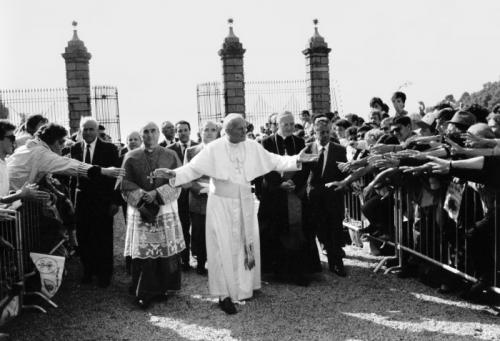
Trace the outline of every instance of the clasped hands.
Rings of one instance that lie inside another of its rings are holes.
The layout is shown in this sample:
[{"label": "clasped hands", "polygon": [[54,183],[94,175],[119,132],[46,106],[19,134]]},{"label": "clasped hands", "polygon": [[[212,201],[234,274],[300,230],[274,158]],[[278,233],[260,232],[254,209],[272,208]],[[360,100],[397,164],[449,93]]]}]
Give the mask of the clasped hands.
[{"label": "clasped hands", "polygon": [[149,204],[153,202],[156,198],[157,193],[156,190],[151,190],[153,191],[144,191],[143,195],[142,196],[142,200]]}]

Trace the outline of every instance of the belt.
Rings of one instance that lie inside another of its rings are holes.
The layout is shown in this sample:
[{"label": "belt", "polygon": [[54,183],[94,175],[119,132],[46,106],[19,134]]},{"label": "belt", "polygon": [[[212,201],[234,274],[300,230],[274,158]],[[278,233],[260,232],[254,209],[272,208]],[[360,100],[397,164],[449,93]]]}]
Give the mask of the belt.
[{"label": "belt", "polygon": [[251,186],[239,184],[233,182],[213,179],[214,188],[213,190],[213,194],[222,197],[230,198],[235,199],[240,199],[242,194],[244,196],[248,195],[252,196],[252,190]]}]

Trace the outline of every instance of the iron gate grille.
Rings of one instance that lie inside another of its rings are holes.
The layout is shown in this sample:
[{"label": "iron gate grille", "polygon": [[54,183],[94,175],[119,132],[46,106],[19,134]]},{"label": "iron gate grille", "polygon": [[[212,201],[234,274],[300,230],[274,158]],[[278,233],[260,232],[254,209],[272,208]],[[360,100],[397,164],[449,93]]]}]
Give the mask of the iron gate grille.
[{"label": "iron gate grille", "polygon": [[[255,81],[245,82],[245,97],[246,119],[254,125],[256,129],[265,125],[270,114],[276,112],[280,112],[285,110],[292,111],[298,123],[300,111],[308,108],[307,80],[286,80],[284,81]],[[218,122],[225,116],[224,109],[222,84],[218,82],[209,82],[211,83],[198,84],[197,89],[198,121],[199,127],[208,120],[214,120]],[[332,103],[332,110],[337,110],[336,96],[333,88],[331,97]]]},{"label": "iron gate grille", "polygon": [[[69,131],[68,97],[66,88],[47,88],[43,89],[0,89],[0,118],[7,118],[14,124],[19,127],[30,114],[41,114],[47,118],[50,122],[54,122],[64,126]],[[118,92],[116,87],[106,86],[96,86],[92,88],[91,108],[92,116],[101,124],[105,126],[107,134],[112,137],[113,142],[120,142],[121,138],[120,123],[118,100]]]}]

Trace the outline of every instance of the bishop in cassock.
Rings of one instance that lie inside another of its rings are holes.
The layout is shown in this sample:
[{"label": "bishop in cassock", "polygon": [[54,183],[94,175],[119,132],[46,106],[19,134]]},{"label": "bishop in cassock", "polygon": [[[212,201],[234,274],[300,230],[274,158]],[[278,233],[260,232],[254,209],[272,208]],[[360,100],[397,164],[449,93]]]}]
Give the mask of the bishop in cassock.
[{"label": "bishop in cassock", "polygon": [[[298,285],[307,286],[311,280],[307,275],[322,270],[310,217],[306,190],[308,173],[303,170],[290,172],[279,172],[273,171],[263,176],[259,214],[263,272],[273,272],[279,279],[292,282]],[[294,118],[292,112],[286,111],[277,115],[276,119],[278,127],[278,131],[262,141],[263,147],[269,152],[281,155],[297,155],[305,146],[304,140],[293,135],[294,127]]]},{"label": "bishop in cassock", "polygon": [[208,196],[206,223],[207,262],[209,279],[209,291],[211,295],[218,296],[221,309],[229,314],[237,313],[233,300],[243,300],[252,297],[253,291],[261,288],[259,231],[255,202],[255,198],[251,190],[250,181],[273,170],[280,171],[299,170],[302,162],[308,162],[317,159],[317,155],[305,154],[305,150],[295,156],[282,156],[268,152],[258,143],[252,140],[246,140],[246,122],[240,114],[228,114],[224,120],[223,127],[226,135],[209,144],[187,164],[177,169],[157,169],[154,174],[159,177],[170,178],[173,185],[179,186],[205,175],[210,177],[210,188]]},{"label": "bishop in cassock", "polygon": [[132,257],[132,284],[130,291],[135,295],[137,304],[144,309],[155,299],[165,299],[168,290],[179,290],[181,283],[180,252],[185,249],[185,244],[177,210],[177,199],[180,192],[180,188],[171,187],[167,180],[153,177],[153,171],[160,167],[173,168],[178,167],[182,164],[175,153],[158,145],[159,129],[155,123],[149,123],[141,130],[143,141],[143,147],[131,151],[126,154],[123,166],[125,174],[121,184],[122,194],[128,205],[127,210],[127,226],[124,255]]}]

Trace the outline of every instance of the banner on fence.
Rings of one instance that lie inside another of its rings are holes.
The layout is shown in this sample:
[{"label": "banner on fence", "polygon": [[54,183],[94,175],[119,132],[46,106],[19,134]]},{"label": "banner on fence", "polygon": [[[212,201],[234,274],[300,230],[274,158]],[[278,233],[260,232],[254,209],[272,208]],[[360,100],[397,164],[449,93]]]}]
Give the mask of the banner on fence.
[{"label": "banner on fence", "polygon": [[34,253],[30,253],[31,258],[40,274],[41,282],[41,292],[49,298],[53,297],[58,290],[61,284],[64,267],[65,259],[64,257],[57,256],[44,254]]},{"label": "banner on fence", "polygon": [[459,211],[460,207],[465,186],[464,184],[457,183],[452,181],[449,185],[446,195],[444,204],[444,208],[448,214],[450,218],[457,222],[458,220]]}]

